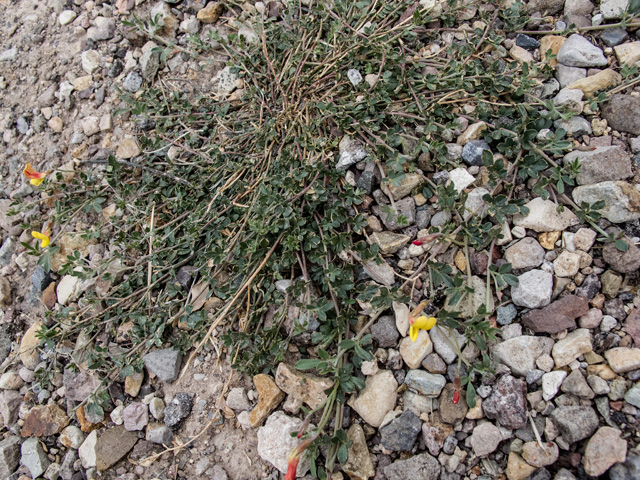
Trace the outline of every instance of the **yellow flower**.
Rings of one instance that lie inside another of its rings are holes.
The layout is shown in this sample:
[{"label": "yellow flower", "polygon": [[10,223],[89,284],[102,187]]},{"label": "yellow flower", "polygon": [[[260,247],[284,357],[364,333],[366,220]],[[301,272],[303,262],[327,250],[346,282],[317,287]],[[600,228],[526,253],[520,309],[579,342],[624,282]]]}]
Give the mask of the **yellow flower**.
[{"label": "yellow flower", "polygon": [[437,319],[433,317],[428,317],[423,315],[419,317],[413,322],[411,322],[410,327],[410,336],[411,340],[415,342],[418,336],[419,330],[429,330],[436,325]]},{"label": "yellow flower", "polygon": [[39,186],[43,182],[45,177],[47,176],[47,172],[40,172],[36,171],[30,163],[26,163],[26,165],[23,171],[24,175],[29,179],[31,184],[35,186]]},{"label": "yellow flower", "polygon": [[45,232],[41,233],[36,231],[32,231],[31,234],[33,237],[41,241],[40,247],[42,248],[46,248],[50,243],[50,230],[46,230]]}]

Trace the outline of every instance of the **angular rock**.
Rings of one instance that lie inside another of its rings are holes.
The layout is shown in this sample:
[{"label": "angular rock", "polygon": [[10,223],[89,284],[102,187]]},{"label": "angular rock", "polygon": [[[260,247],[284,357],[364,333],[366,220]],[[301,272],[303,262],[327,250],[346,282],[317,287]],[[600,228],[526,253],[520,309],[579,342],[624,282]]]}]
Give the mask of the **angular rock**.
[{"label": "angular rock", "polygon": [[585,298],[572,295],[568,295],[539,310],[533,310],[524,315],[522,323],[526,327],[530,329],[535,333],[556,333],[566,329],[572,329],[576,327],[575,319],[588,313],[589,309],[589,303]]},{"label": "angular rock", "polygon": [[82,464],[83,468],[95,468],[97,462],[95,448],[97,440],[97,431],[95,430],[86,437],[86,438],[78,450],[78,455]]},{"label": "angular rock", "polygon": [[428,332],[424,330],[420,330],[417,338],[414,342],[410,337],[405,337],[400,341],[399,350],[404,362],[412,369],[420,368],[419,367],[426,356],[433,352],[433,344],[430,339]]},{"label": "angular rock", "polygon": [[457,344],[460,350],[462,350],[467,341],[466,336],[454,330],[437,326],[429,331],[431,340],[433,343],[435,351],[438,353],[447,364],[451,364],[457,357],[456,350],[451,346]]},{"label": "angular rock", "polygon": [[174,437],[173,432],[169,427],[165,426],[159,426],[152,429],[150,424],[147,428],[145,439],[150,442],[163,445],[170,446],[172,441]]},{"label": "angular rock", "polygon": [[640,346],[640,309],[637,308],[630,311],[626,319],[625,324],[625,330],[633,339],[635,346],[638,347]]},{"label": "angular rock", "polygon": [[445,440],[450,436],[453,431],[453,427],[450,426],[439,422],[427,423],[429,422],[423,424],[422,428],[423,438],[428,450],[431,455],[438,456],[444,445]]},{"label": "angular rock", "polygon": [[375,260],[364,262],[363,266],[364,270],[375,282],[388,286],[392,286],[395,282],[395,275],[393,270],[390,266],[385,260],[378,264]]},{"label": "angular rock", "polygon": [[172,348],[164,348],[166,349],[156,350],[149,353],[143,357],[143,361],[146,368],[151,372],[160,378],[163,382],[170,383],[177,379],[180,371],[182,356],[180,352]]},{"label": "angular rock", "polygon": [[624,463],[619,463],[613,466],[609,471],[609,476],[610,480],[627,480],[640,478],[640,456],[636,454],[628,454]]},{"label": "angular rock", "polygon": [[567,66],[576,67],[593,67],[606,66],[608,62],[601,49],[595,46],[584,37],[578,34],[572,34],[566,41],[559,50],[557,56],[558,62]]},{"label": "angular rock", "polygon": [[97,438],[94,449],[97,469],[102,472],[109,469],[119,461],[134,447],[138,440],[137,433],[126,431],[124,426],[116,426],[102,432]]},{"label": "angular rock", "polygon": [[345,170],[352,165],[366,158],[367,157],[367,153],[361,141],[355,140],[348,136],[344,136],[339,145],[339,160],[336,166],[336,169],[341,170]]},{"label": "angular rock", "polygon": [[87,370],[76,373],[69,368],[64,370],[63,383],[65,390],[65,395],[66,399],[76,402],[83,402],[93,393],[98,389],[101,383],[99,378],[91,371]]},{"label": "angular rock", "polygon": [[601,33],[600,38],[605,45],[609,47],[615,47],[626,41],[629,37],[627,31],[621,28],[611,28],[606,30]]},{"label": "angular rock", "polygon": [[636,96],[616,94],[609,97],[607,102],[602,105],[602,115],[607,121],[609,126],[615,130],[630,133],[634,135],[640,135],[640,98]]},{"label": "angular rock", "polygon": [[314,409],[324,402],[327,397],[325,391],[331,388],[334,383],[332,380],[302,372],[284,363],[279,363],[275,378],[276,386],[289,395],[289,399],[295,403],[294,410],[299,408],[303,403]]},{"label": "angular rock", "polygon": [[462,157],[465,163],[470,166],[482,166],[482,156],[484,151],[488,151],[491,152],[490,147],[485,141],[480,139],[481,140],[472,140],[465,144],[462,151]]},{"label": "angular rock", "polygon": [[377,428],[381,425],[384,418],[388,412],[394,408],[397,398],[397,394],[396,390],[398,385],[392,372],[387,370],[381,370],[377,374],[367,377],[366,382],[366,387],[356,396],[352,396],[348,403],[369,425]]},{"label": "angular rock", "polygon": [[389,191],[394,200],[399,200],[409,195],[413,189],[419,186],[424,180],[424,176],[414,173],[403,174],[403,177],[397,182],[393,181],[389,181],[387,185]]},{"label": "angular rock", "polygon": [[479,457],[486,456],[494,452],[503,439],[500,429],[490,422],[486,422],[476,426],[474,429],[470,438],[470,443],[475,454]]},{"label": "angular rock", "polygon": [[589,386],[586,380],[580,371],[581,370],[573,370],[567,377],[562,384],[561,388],[563,392],[570,393],[582,398],[590,400],[594,398],[594,392]]},{"label": "angular rock", "polygon": [[257,391],[259,399],[258,403],[250,413],[250,424],[252,428],[258,427],[273,411],[284,398],[285,394],[278,387],[273,379],[269,376],[265,374],[259,374],[253,377],[253,381]]},{"label": "angular rock", "polygon": [[412,449],[421,430],[422,423],[416,414],[409,410],[405,410],[402,414],[380,429],[382,445],[388,450],[397,452],[402,451],[408,451]]},{"label": "angular rock", "polygon": [[633,175],[631,168],[631,160],[629,155],[618,146],[609,146],[607,147],[597,147],[593,150],[587,151],[581,151],[575,150],[565,155],[563,161],[565,165],[573,162],[577,160],[580,165],[580,171],[576,178],[578,185],[587,185],[607,181],[623,180]]},{"label": "angular rock", "polygon": [[473,292],[467,293],[463,293],[459,300],[451,306],[449,302],[450,297],[447,297],[444,308],[448,311],[455,311],[459,312],[461,317],[470,317],[474,316],[482,305],[485,305],[487,311],[493,311],[494,307],[493,295],[491,293],[487,299],[486,285],[486,281],[475,275],[471,279],[471,285],[473,289]]},{"label": "angular rock", "polygon": [[375,475],[375,470],[369,453],[363,428],[358,424],[352,424],[347,433],[348,440],[352,442],[349,448],[347,460],[342,467],[344,472],[353,480],[367,480]]},{"label": "angular rock", "polygon": [[622,238],[622,240],[627,246],[627,251],[623,252],[616,247],[615,243],[607,243],[603,248],[602,254],[603,256],[603,260],[611,266],[615,270],[621,273],[631,273],[637,271],[640,266],[640,249],[631,240],[626,237]]},{"label": "angular rock", "polygon": [[69,419],[64,411],[56,404],[45,406],[37,406],[32,408],[26,416],[21,433],[22,437],[40,437],[44,436],[46,437],[57,434],[69,424]]},{"label": "angular rock", "polygon": [[371,333],[376,341],[378,342],[378,346],[382,348],[393,348],[397,346],[397,342],[399,335],[394,318],[390,316],[382,316],[371,327]]},{"label": "angular rock", "polygon": [[525,216],[519,215],[515,215],[513,219],[515,225],[519,226],[539,232],[562,231],[569,227],[579,223],[579,219],[570,210],[566,209],[561,213],[558,213],[556,206],[552,201],[537,197],[524,205],[529,209],[529,213]]},{"label": "angular rock", "polygon": [[523,460],[521,456],[514,452],[510,452],[508,458],[507,466],[506,471],[507,479],[512,480],[525,480],[531,478],[530,476],[536,471],[536,468],[530,465],[525,461]]},{"label": "angular rock", "polygon": [[438,480],[440,477],[440,463],[433,457],[427,453],[423,453],[404,460],[398,460],[384,468],[384,473],[388,480],[405,480],[409,479],[432,480]]},{"label": "angular rock", "polygon": [[599,476],[605,473],[610,467],[619,462],[625,462],[627,451],[627,443],[624,439],[620,438],[622,432],[614,427],[602,426],[591,438],[587,444],[584,455],[584,465],[585,471],[588,475]]},{"label": "angular rock", "polygon": [[84,441],[85,437],[82,431],[78,427],[74,425],[70,425],[65,428],[61,433],[59,439],[61,444],[66,447],[72,449],[77,449],[81,446]]},{"label": "angular rock", "polygon": [[557,367],[562,367],[567,365],[584,353],[592,352],[592,347],[591,338],[589,330],[580,328],[570,333],[564,339],[557,341],[552,350],[552,356]]},{"label": "angular rock", "polygon": [[624,65],[626,64],[631,67],[635,66],[640,59],[640,42],[636,41],[636,42],[625,43],[621,45],[616,46],[614,50],[617,57],[620,65]]},{"label": "angular rock", "polygon": [[[186,393],[178,393],[166,407],[164,411],[164,422],[166,426],[173,428],[179,427],[189,415],[193,407],[193,395]],[[136,423],[140,423],[144,422],[144,414],[142,414],[142,418]]]},{"label": "angular rock", "polygon": [[442,422],[452,425],[457,425],[463,421],[468,411],[468,407],[464,391],[460,391],[459,401],[457,403],[453,403],[455,391],[455,387],[453,383],[448,383],[444,388],[439,399],[440,414]]},{"label": "angular rock", "polygon": [[634,370],[640,369],[640,348],[617,347],[607,350],[604,355],[612,370],[616,373],[625,373]]},{"label": "angular rock", "polygon": [[143,430],[148,423],[149,418],[148,415],[148,409],[146,405],[140,402],[135,402],[130,404],[124,409],[123,414],[124,426],[127,431],[138,431]]},{"label": "angular rock", "polygon": [[535,239],[530,237],[526,237],[505,250],[504,255],[504,259],[511,264],[513,269],[521,269],[541,266],[544,260],[545,251]]},{"label": "angular rock", "polygon": [[598,416],[592,408],[583,406],[560,406],[551,413],[550,417],[566,442],[570,444],[577,442],[592,435],[598,427]]},{"label": "angular rock", "polygon": [[619,19],[625,11],[630,3],[629,0],[601,0],[600,5],[600,10],[605,20]]},{"label": "angular rock", "polygon": [[488,398],[483,401],[483,410],[488,418],[499,421],[502,426],[511,429],[518,429],[526,426],[527,420],[527,404],[526,400],[527,388],[525,382],[509,375],[505,375],[498,380],[494,386],[492,393]]},{"label": "angular rock", "polygon": [[386,206],[382,207],[378,205],[373,207],[373,211],[380,219],[387,229],[393,231],[401,229],[414,224],[416,210],[414,198],[408,197],[395,202],[395,206]]},{"label": "angular rock", "polygon": [[[268,418],[264,426],[259,428],[257,435],[258,443],[257,450],[261,458],[271,464],[283,473],[287,473],[289,453],[303,441],[290,434],[299,431],[303,424],[303,421],[297,418],[288,416],[281,411],[277,411]],[[302,476],[306,474],[309,468],[309,456],[307,451],[302,456],[297,468],[297,476]]]},{"label": "angular rock", "polygon": [[203,23],[207,24],[214,23],[218,20],[220,16],[223,12],[225,7],[223,2],[209,2],[205,7],[198,11],[197,15],[197,19]]},{"label": "angular rock", "polygon": [[554,121],[554,126],[557,129],[564,129],[568,136],[577,137],[581,135],[591,135],[593,131],[591,124],[588,120],[581,116],[576,116],[566,119],[561,118]]},{"label": "angular rock", "polygon": [[560,370],[544,373],[541,378],[542,382],[542,396],[545,401],[549,401],[555,397],[559,390],[563,381],[567,375],[566,371]]},{"label": "angular rock", "polygon": [[405,377],[405,383],[407,387],[419,393],[428,397],[433,397],[435,398],[439,396],[446,383],[446,378],[442,375],[428,373],[422,370],[410,370]]},{"label": "angular rock", "polygon": [[378,245],[380,252],[385,255],[395,253],[407,244],[412,239],[408,235],[398,234],[391,232],[373,232],[369,237],[372,242]]},{"label": "angular rock", "polygon": [[51,462],[48,458],[39,440],[35,436],[27,439],[22,443],[21,450],[21,456],[20,463],[28,469],[33,479],[40,477],[44,473]]},{"label": "angular rock", "polygon": [[610,69],[605,69],[594,75],[577,79],[568,84],[567,88],[581,90],[586,98],[591,98],[597,91],[604,91],[616,86],[622,82],[622,76],[614,70]]},{"label": "angular rock", "polygon": [[542,308],[550,303],[553,287],[553,276],[549,273],[545,271],[535,269],[518,276],[519,284],[511,289],[513,304],[529,308]]},{"label": "angular rock", "polygon": [[0,441],[0,478],[9,478],[13,472],[17,469],[20,461],[20,439],[16,436],[10,436]]},{"label": "angular rock", "polygon": [[530,371],[536,368],[536,360],[542,355],[550,355],[554,342],[551,338],[530,336],[523,335],[502,342],[493,347],[492,352],[495,359],[508,366],[515,375],[526,376]]},{"label": "angular rock", "polygon": [[19,353],[20,359],[24,366],[32,370],[40,363],[40,357],[37,349],[41,342],[37,335],[42,327],[42,322],[35,322],[25,333],[21,341]]}]

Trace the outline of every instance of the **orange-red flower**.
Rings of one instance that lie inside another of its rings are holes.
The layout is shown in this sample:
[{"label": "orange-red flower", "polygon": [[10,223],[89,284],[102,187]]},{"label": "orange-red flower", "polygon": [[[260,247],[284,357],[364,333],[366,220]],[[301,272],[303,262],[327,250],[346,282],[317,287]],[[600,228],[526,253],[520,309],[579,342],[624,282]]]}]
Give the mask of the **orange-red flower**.
[{"label": "orange-red flower", "polygon": [[297,473],[297,468],[302,455],[306,449],[310,446],[317,437],[317,434],[305,440],[304,440],[296,447],[292,450],[289,456],[287,472],[284,480],[295,480]]},{"label": "orange-red flower", "polygon": [[36,171],[30,163],[26,163],[26,165],[23,171],[24,175],[29,179],[31,184],[35,186],[39,186],[43,182],[45,177],[47,176],[47,172],[40,172]]}]

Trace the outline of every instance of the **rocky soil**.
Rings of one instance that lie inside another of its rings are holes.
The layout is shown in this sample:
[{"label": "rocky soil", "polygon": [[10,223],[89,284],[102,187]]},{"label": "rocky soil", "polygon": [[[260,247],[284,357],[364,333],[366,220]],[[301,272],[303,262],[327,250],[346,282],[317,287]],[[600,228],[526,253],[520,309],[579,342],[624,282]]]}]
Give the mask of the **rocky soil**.
[{"label": "rocky soil", "polygon": [[[534,18],[527,28],[540,34],[509,36],[504,45],[511,60],[549,64],[555,73],[540,86],[539,96],[579,114],[555,123],[577,141],[577,148],[560,160],[564,165],[577,160],[582,168],[567,198],[543,200],[532,192],[533,185],[519,184],[514,194],[527,202],[529,214],[510,218],[494,250],[465,253],[453,245],[437,258],[459,272],[470,271],[479,296],[469,303],[476,307],[485,300],[486,265],[510,263],[520,283],[497,300],[493,326],[499,329],[498,341],[489,346],[496,372],[477,380],[478,404],[470,409],[463,396],[454,404],[457,352],[451,346],[452,333],[438,325],[412,342],[408,336],[408,305],[396,304],[372,325],[374,360],[361,365],[367,387],[349,399],[343,426],[351,442],[347,461],[332,478],[371,479],[571,480],[602,476],[616,480],[640,478],[640,298],[638,287],[640,263],[640,86],[615,90],[623,81],[622,70],[640,63],[639,30],[614,28],[560,36],[567,24],[585,27],[617,22],[628,0],[529,0],[527,7]],[[100,283],[83,282],[69,275],[46,274],[20,243],[33,241],[21,223],[45,211],[22,172],[25,162],[75,175],[89,162],[103,160],[110,154],[129,160],[141,153],[135,137],[145,125],[114,113],[121,105],[118,88],[134,94],[149,83],[202,92],[226,87],[222,57],[203,65],[178,50],[161,65],[148,39],[121,23],[133,11],[141,18],[157,17],[179,46],[187,46],[187,34],[225,29],[233,19],[225,18],[218,3],[202,1],[0,1],[0,173],[3,179],[0,194],[0,304],[0,353],[1,479],[186,478],[234,479],[283,478],[289,453],[299,442],[289,434],[303,425],[302,408],[321,405],[330,381],[294,369],[299,347],[292,345],[285,362],[275,366],[272,373],[246,378],[229,370],[229,360],[215,345],[206,346],[187,368],[181,354],[167,346],[144,355],[144,370],[110,386],[103,411],[84,407],[100,382],[89,366],[85,347],[95,340],[90,333],[43,349],[37,333],[47,321],[45,312],[80,303],[84,293],[101,288]],[[401,185],[380,189],[381,174],[368,163],[365,146],[346,137],[340,144],[337,167],[346,171],[346,179],[365,191],[369,241],[378,244],[387,262],[366,268],[362,276],[388,286],[397,285],[397,274],[410,275],[421,263],[430,246],[411,243],[450,220],[434,201],[417,192],[425,176],[469,193],[468,211],[483,214],[483,195],[489,192],[480,156],[492,147],[481,137],[486,125],[474,120],[472,108],[460,116],[460,130],[449,132],[448,155],[462,166],[450,171],[436,171],[429,154],[415,155],[420,172],[406,175]],[[66,252],[80,251],[93,266],[108,254],[108,247],[74,235],[60,237],[56,272]],[[574,214],[574,204],[605,202],[599,228],[618,235],[626,250],[596,240],[601,235]],[[275,5],[247,2],[228,15],[246,19]],[[471,364],[480,360],[478,346],[459,336],[463,358]],[[8,215],[13,199],[35,202],[22,218]],[[614,92],[601,109],[592,110],[590,99],[596,91]],[[410,293],[415,304],[431,293],[421,280]],[[435,43],[441,48],[465,38],[444,31]],[[460,24],[470,28],[478,10],[474,4]],[[87,226],[80,215],[70,231],[80,232]],[[73,361],[62,365],[55,351],[70,355]],[[300,478],[308,474],[308,460],[297,467]],[[356,70],[348,75],[355,83],[363,79]],[[568,204],[560,213],[556,201]]]}]

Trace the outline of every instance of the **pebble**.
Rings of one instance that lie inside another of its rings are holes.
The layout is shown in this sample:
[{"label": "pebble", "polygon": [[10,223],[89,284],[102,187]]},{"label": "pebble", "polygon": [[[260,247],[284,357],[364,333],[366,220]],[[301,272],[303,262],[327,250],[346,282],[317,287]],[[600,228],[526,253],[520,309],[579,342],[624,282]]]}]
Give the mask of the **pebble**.
[{"label": "pebble", "polygon": [[[265,461],[270,463],[283,474],[287,472],[289,455],[293,449],[297,447],[302,441],[291,434],[300,430],[304,422],[297,418],[288,416],[281,411],[277,411],[268,418],[264,426],[259,428],[257,434],[258,443],[257,448],[259,456]],[[297,476],[302,476],[306,474],[309,469],[309,461],[308,456],[303,455],[297,468]],[[311,424],[308,428],[310,430],[314,428]]]},{"label": "pebble", "polygon": [[545,251],[537,241],[534,238],[528,237],[517,242],[505,250],[504,255],[504,259],[511,264],[513,269],[522,269],[536,267],[540,266],[544,260]]},{"label": "pebble", "polygon": [[413,341],[409,336],[405,337],[400,341],[399,348],[400,353],[404,361],[410,369],[418,369],[422,362],[433,350],[433,345],[428,332],[424,330],[420,330],[415,341]]},{"label": "pebble", "polygon": [[94,19],[95,26],[90,27],[87,31],[87,38],[94,41],[94,42],[107,40],[113,38],[116,28],[116,24],[114,18],[108,18],[99,16]]},{"label": "pebble", "polygon": [[458,425],[464,420],[468,411],[468,407],[465,396],[464,391],[461,390],[458,403],[453,403],[455,388],[453,383],[448,383],[444,388],[439,399],[438,398],[441,419],[444,423],[452,425]]},{"label": "pebble", "polygon": [[354,87],[356,87],[362,82],[363,78],[359,71],[356,69],[349,69],[347,72],[347,76],[349,80]]},{"label": "pebble", "polygon": [[166,407],[164,411],[164,422],[166,426],[173,428],[179,427],[182,423],[189,415],[193,407],[193,395],[188,393],[178,393]]},{"label": "pebble", "polygon": [[472,166],[482,166],[482,156],[484,151],[488,151],[491,152],[490,146],[483,140],[472,140],[465,144],[462,150],[462,158],[467,165]]},{"label": "pebble", "polygon": [[331,388],[334,382],[329,379],[320,377],[304,372],[298,370],[284,363],[279,363],[276,374],[275,381],[278,388],[289,395],[287,402],[290,408],[284,408],[293,414],[298,412],[303,403],[314,409],[323,403],[327,397],[325,391]]},{"label": "pebble", "polygon": [[640,349],[636,348],[621,347],[617,347],[606,351],[604,355],[611,368],[614,372],[619,374],[635,370],[640,368]]},{"label": "pebble", "polygon": [[640,98],[630,95],[617,94],[609,96],[608,101],[602,107],[602,117],[607,120],[608,124],[612,129],[633,134],[634,135],[640,135]]},{"label": "pebble", "polygon": [[432,480],[440,480],[440,464],[436,459],[427,453],[416,455],[404,460],[397,460],[393,463],[383,468],[384,473],[388,480],[404,480],[409,479]]},{"label": "pebble", "polygon": [[456,168],[449,172],[448,180],[452,183],[454,187],[457,192],[461,192],[475,181],[475,177],[474,177],[464,168]]},{"label": "pebble", "polygon": [[527,388],[525,382],[510,375],[505,375],[496,382],[493,388],[492,393],[488,398],[483,401],[483,409],[485,414],[488,418],[498,420],[502,426],[511,429],[523,428],[527,421],[526,410],[527,412],[526,397]]},{"label": "pebble", "polygon": [[564,65],[572,67],[593,67],[606,66],[608,62],[601,49],[595,46],[584,37],[578,34],[572,34],[564,43],[557,53],[557,61]]},{"label": "pebble", "polygon": [[542,386],[543,398],[545,401],[549,401],[555,397],[559,390],[561,386],[563,381],[568,373],[562,370],[550,372],[542,375]]},{"label": "pebble", "polygon": [[540,269],[535,269],[518,276],[518,285],[512,288],[511,292],[513,303],[516,305],[528,308],[542,308],[550,303],[553,287],[553,276],[549,273]]},{"label": "pebble", "polygon": [[164,382],[170,383],[176,380],[179,374],[182,358],[181,353],[177,350],[170,348],[166,348],[164,349],[156,350],[147,354],[142,358],[145,366],[149,371],[157,376]]},{"label": "pebble", "polygon": [[616,247],[614,243],[608,243],[603,247],[602,256],[603,260],[611,266],[615,271],[622,273],[631,273],[637,271],[640,266],[640,249],[631,241],[626,237],[620,239],[627,244],[627,252],[622,252]]},{"label": "pebble", "polygon": [[81,61],[83,70],[88,74],[93,74],[100,66],[102,58],[99,52],[95,50],[87,50],[81,53]]},{"label": "pebble", "polygon": [[422,370],[415,370],[415,369],[408,372],[405,378],[405,383],[407,387],[419,393],[428,397],[433,397],[435,398],[439,396],[446,383],[446,378],[442,375],[428,373]]},{"label": "pebble", "polygon": [[76,19],[77,15],[73,10],[65,10],[60,13],[58,20],[61,26],[64,26],[72,22]]},{"label": "pebble", "polygon": [[356,396],[351,397],[348,403],[369,425],[377,428],[381,425],[384,418],[388,412],[394,408],[397,397],[396,391],[398,384],[392,372],[388,370],[381,370],[375,375],[367,377],[366,382],[366,387]]},{"label": "pebble", "polygon": [[349,448],[347,460],[342,466],[343,470],[350,478],[357,479],[367,479],[375,475],[375,470],[369,452],[364,431],[361,425],[353,423],[347,432],[347,439],[352,442]]},{"label": "pebble", "polygon": [[256,428],[261,425],[264,420],[270,415],[284,398],[285,394],[278,387],[271,376],[264,374],[258,374],[253,377],[253,382],[258,393],[258,403],[249,414],[249,420],[252,428]]},{"label": "pebble", "polygon": [[415,413],[410,410],[406,410],[398,417],[393,420],[387,425],[380,429],[381,439],[382,445],[388,450],[397,452],[400,451],[408,451],[412,449],[421,430],[422,422]]},{"label": "pebble", "polygon": [[578,224],[579,220],[569,209],[565,209],[562,213],[558,213],[556,206],[552,201],[537,197],[524,205],[528,208],[529,212],[526,216],[519,215],[515,215],[513,219],[515,225],[519,226],[539,232],[545,232],[562,231],[571,226]]},{"label": "pebble", "polygon": [[141,87],[143,82],[143,78],[139,73],[135,71],[131,71],[123,81],[122,84],[122,88],[130,93],[134,93],[138,91]]},{"label": "pebble", "polygon": [[566,329],[572,329],[576,327],[575,318],[585,315],[589,312],[589,306],[588,302],[585,298],[572,295],[568,295],[539,310],[532,310],[523,316],[522,324],[531,330],[535,333],[545,332],[546,333],[557,333]]},{"label": "pebble", "polygon": [[621,28],[609,28],[604,30],[600,36],[600,38],[605,45],[609,47],[615,47],[625,42],[628,38],[628,34],[626,30]]},{"label": "pebble", "polygon": [[146,435],[145,437],[147,441],[158,444],[169,446],[171,445],[174,437],[172,430],[166,426],[159,426],[155,428],[147,428]]},{"label": "pebble", "polygon": [[591,436],[598,426],[598,418],[596,413],[591,407],[579,406],[560,406],[551,413],[550,417],[562,435],[564,440],[569,444],[577,442]]},{"label": "pebble", "polygon": [[73,425],[68,425],[61,433],[59,439],[60,443],[66,447],[77,450],[81,446],[84,441],[85,437],[84,433],[78,427]]},{"label": "pebble", "polygon": [[594,476],[599,476],[605,473],[613,464],[625,462],[627,453],[627,442],[621,438],[621,431],[615,428],[603,426],[593,435],[587,444],[584,454],[584,467],[586,474]]},{"label": "pebble", "polygon": [[589,330],[580,328],[575,330],[567,335],[564,339],[557,341],[552,350],[552,355],[557,367],[562,367],[568,365],[581,355],[588,352],[592,351],[591,336]]},{"label": "pebble", "polygon": [[34,479],[40,477],[46,470],[50,463],[51,463],[43,449],[42,445],[38,439],[34,437],[29,437],[21,444],[21,454],[20,463],[27,468]]},{"label": "pebble", "polygon": [[135,402],[130,404],[124,409],[123,414],[124,428],[128,431],[138,431],[143,430],[148,423],[148,409],[146,405],[140,402]]},{"label": "pebble", "polygon": [[484,422],[475,427],[469,441],[475,453],[478,457],[486,456],[494,452],[503,439],[500,429],[490,422]]},{"label": "pebble", "polygon": [[524,335],[504,341],[494,346],[492,350],[493,356],[500,362],[508,366],[515,375],[525,376],[536,367],[536,361],[540,356],[551,353],[554,342],[551,338],[531,336]]},{"label": "pebble", "polygon": [[0,442],[0,478],[4,478],[8,479],[18,466],[20,462],[20,438],[17,436],[8,436],[1,441]]},{"label": "pebble", "polygon": [[382,316],[372,325],[370,330],[379,347],[386,348],[392,348],[396,347],[398,343],[398,339],[400,335],[396,326],[396,320],[391,316]]},{"label": "pebble", "polygon": [[534,38],[524,34],[517,34],[515,39],[516,45],[522,48],[529,50],[534,50],[540,47],[540,42]]}]

